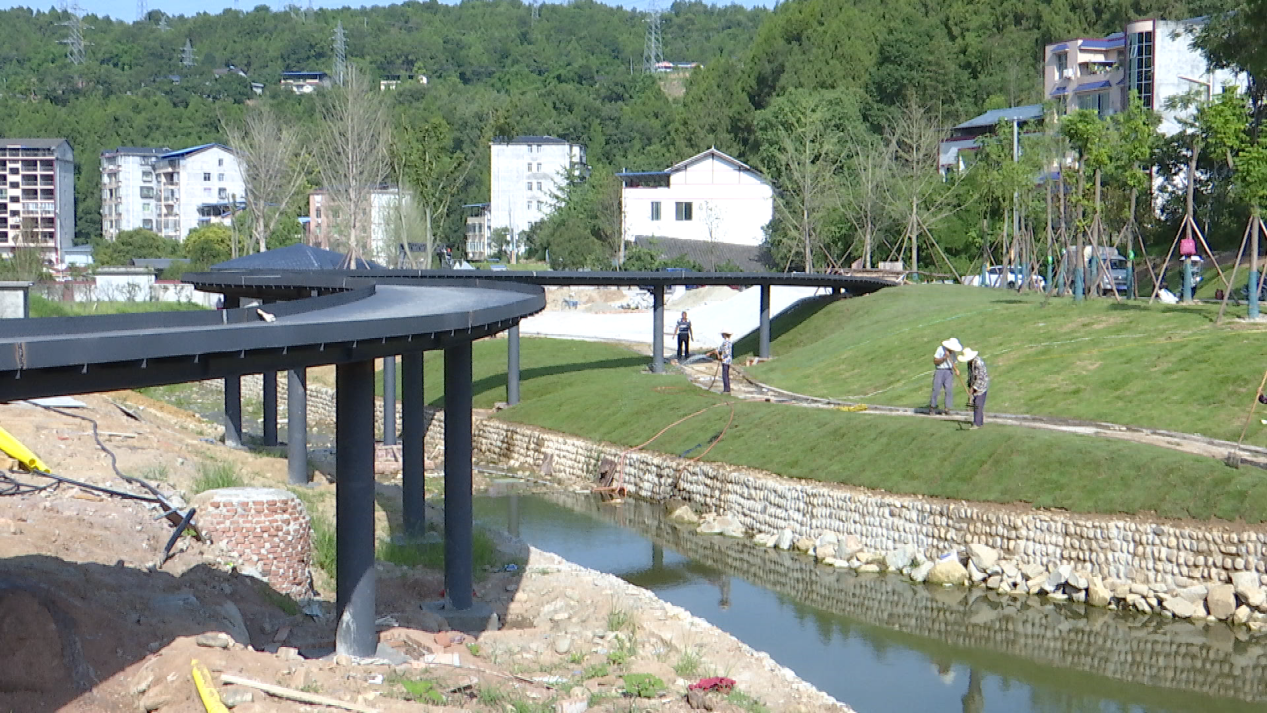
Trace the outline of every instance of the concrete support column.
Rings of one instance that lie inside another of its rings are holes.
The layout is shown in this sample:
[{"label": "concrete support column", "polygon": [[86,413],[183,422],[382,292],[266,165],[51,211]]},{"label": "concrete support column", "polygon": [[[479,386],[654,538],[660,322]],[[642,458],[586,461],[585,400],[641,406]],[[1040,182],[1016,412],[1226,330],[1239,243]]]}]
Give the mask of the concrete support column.
[{"label": "concrete support column", "polygon": [[262,374],[263,384],[262,388],[263,410],[263,446],[278,446],[278,390],[277,383],[278,371],[267,371]]},{"label": "concrete support column", "polygon": [[420,537],[425,534],[425,410],[424,387],[424,352],[411,352],[403,354],[401,359],[402,379],[402,421],[401,425],[402,461],[402,512],[406,538]]},{"label": "concrete support column", "polygon": [[663,285],[654,285],[653,290],[653,334],[652,373],[663,373],[664,327],[665,292]]},{"label": "concrete support column", "polygon": [[[242,416],[241,393],[241,375],[224,378],[224,409],[225,415],[224,432],[224,440],[226,445],[234,447],[242,446]],[[224,309],[237,309],[240,305],[240,298],[225,295],[224,300]]]},{"label": "concrete support column", "polygon": [[309,483],[307,448],[307,417],[306,368],[288,371],[288,433],[288,483],[295,485],[305,485]]},{"label": "concrete support column", "polygon": [[770,356],[770,309],[771,286],[767,285],[759,285],[760,295],[760,317],[758,357],[767,360]]},{"label": "concrete support column", "polygon": [[336,366],[336,466],[337,478],[336,501],[337,540],[336,653],[362,657],[373,657],[378,646],[375,626],[375,543],[374,414],[374,360],[365,360]]},{"label": "concrete support column", "polygon": [[507,399],[507,403],[512,406],[520,403],[520,332],[518,323],[508,329]]},{"label": "concrete support column", "polygon": [[473,605],[473,501],[472,478],[472,347],[469,341],[446,348],[444,361],[445,379],[444,387],[445,419],[445,524],[445,586],[447,597],[453,608],[460,610],[470,609]]},{"label": "concrete support column", "polygon": [[382,363],[383,383],[383,445],[393,445],[397,444],[396,421],[396,359],[394,355],[383,359]]}]

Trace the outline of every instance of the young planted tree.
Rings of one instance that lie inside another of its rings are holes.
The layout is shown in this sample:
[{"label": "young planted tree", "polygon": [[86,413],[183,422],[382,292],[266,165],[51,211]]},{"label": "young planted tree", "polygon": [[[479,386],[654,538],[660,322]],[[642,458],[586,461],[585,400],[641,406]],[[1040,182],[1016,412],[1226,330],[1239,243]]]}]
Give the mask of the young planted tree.
[{"label": "young planted tree", "polygon": [[280,220],[289,214],[289,208],[306,180],[311,157],[305,148],[305,137],[298,128],[287,123],[267,105],[257,104],[247,108],[242,123],[222,120],[222,128],[237,159],[245,189],[244,199],[251,218],[251,235],[248,245],[261,252],[268,249],[267,240],[277,227]]},{"label": "young planted tree", "polygon": [[[1078,184],[1074,200],[1077,243],[1074,259],[1074,298],[1079,301],[1084,297],[1086,290],[1086,265],[1085,250],[1088,237],[1099,266],[1098,240],[1103,224],[1101,219],[1103,170],[1110,164],[1111,144],[1107,123],[1092,109],[1080,109],[1062,118],[1061,131],[1077,154]],[[1092,218],[1088,219],[1084,210],[1087,203],[1086,188],[1086,175],[1088,170],[1092,172],[1094,189]],[[1098,285],[1098,267],[1097,274],[1090,277]]]},{"label": "young planted tree", "polygon": [[[402,204],[404,186],[408,187],[416,201],[421,215],[426,254],[421,267],[430,270],[437,242],[436,231],[443,223],[448,214],[452,200],[463,184],[472,167],[472,161],[459,152],[452,150],[452,138],[449,126],[442,118],[436,117],[420,126],[407,122],[403,123],[398,133],[397,154],[398,171],[402,181]],[[415,266],[417,257],[413,255],[407,240],[403,243],[410,266]]]},{"label": "young planted tree", "polygon": [[864,130],[852,132],[845,149],[845,156],[842,166],[842,188],[839,192],[840,206],[856,232],[855,246],[861,240],[861,255],[865,269],[873,268],[873,253],[877,238],[883,235],[891,217],[886,208],[885,197],[892,170],[891,158],[884,142],[873,134]]},{"label": "young planted tree", "polygon": [[1110,172],[1116,182],[1125,186],[1129,196],[1123,223],[1118,242],[1124,244],[1129,256],[1134,254],[1136,246],[1155,285],[1156,277],[1145,254],[1144,245],[1137,221],[1139,194],[1150,192],[1149,175],[1145,168],[1152,165],[1158,142],[1157,128],[1161,118],[1154,112],[1145,108],[1137,93],[1131,92],[1126,110],[1112,116],[1110,120],[1115,139],[1115,146]]},{"label": "young planted tree", "polygon": [[330,201],[327,223],[332,226],[335,244],[347,251],[349,265],[356,265],[362,256],[373,252],[370,213],[372,192],[380,187],[389,174],[389,120],[380,92],[371,89],[369,82],[354,66],[348,66],[344,86],[331,88],[321,109],[322,121],[317,134],[316,162],[319,174]]}]

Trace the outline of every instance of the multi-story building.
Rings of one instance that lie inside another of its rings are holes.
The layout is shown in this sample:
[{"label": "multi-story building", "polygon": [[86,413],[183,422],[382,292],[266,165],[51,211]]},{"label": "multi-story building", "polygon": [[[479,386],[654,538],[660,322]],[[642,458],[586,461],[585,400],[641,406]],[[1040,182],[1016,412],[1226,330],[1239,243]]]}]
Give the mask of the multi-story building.
[{"label": "multi-story building", "polygon": [[506,228],[508,242],[520,252],[524,247],[519,235],[552,212],[563,185],[573,172],[586,173],[585,146],[548,136],[521,136],[510,140],[494,140],[491,145],[491,160],[490,231]]},{"label": "multi-story building", "polygon": [[773,217],[773,190],[768,180],[745,164],[713,147],[664,170],[617,173],[622,182],[622,220],[625,241],[635,241],[641,238],[665,238],[757,247],[765,241],[764,228]]},{"label": "multi-story building", "polygon": [[[401,214],[401,200],[406,201],[405,207],[409,206],[410,197],[407,191],[403,198],[399,187],[382,186],[371,191],[369,197],[369,219],[370,243],[366,259],[386,264],[393,261],[404,238],[404,226]],[[346,240],[340,233],[339,221],[341,209],[334,197],[325,188],[309,192],[309,220],[307,224],[307,241],[310,245],[325,249],[346,250]]]},{"label": "multi-story building", "polygon": [[38,247],[46,259],[56,264],[63,263],[63,252],[73,245],[75,218],[74,185],[74,159],[72,147],[65,139],[0,139],[0,173],[5,181],[0,187],[0,253],[11,255],[17,246]]},{"label": "multi-story building", "polygon": [[100,157],[102,234],[106,239],[114,240],[120,232],[136,229],[155,230],[159,206],[154,169],[154,164],[161,155],[171,152],[169,148],[119,147],[113,150],[103,151]]},{"label": "multi-story building", "polygon": [[1213,68],[1193,42],[1194,34],[1205,21],[1204,17],[1177,21],[1150,19],[1132,21],[1120,32],[1104,38],[1078,38],[1046,46],[1044,54],[1044,96],[1057,103],[1061,114],[1080,109],[1094,109],[1104,116],[1124,110],[1131,91],[1137,92],[1145,108],[1157,111],[1163,120],[1158,130],[1167,135],[1178,133],[1184,110],[1167,106],[1171,98],[1194,92],[1206,100],[1222,92],[1225,86],[1246,87],[1245,78],[1232,71]]},{"label": "multi-story building", "polygon": [[491,220],[491,211],[488,203],[463,205],[466,214],[465,221],[465,252],[467,259],[479,261],[488,259],[496,251],[491,239],[492,233],[490,228]]},{"label": "multi-story building", "polygon": [[320,89],[332,87],[332,81],[327,73],[320,71],[285,71],[281,73],[280,85],[298,94],[308,94]]},{"label": "multi-story building", "polygon": [[216,222],[223,222],[223,206],[242,202],[246,194],[244,183],[236,156],[228,147],[213,143],[160,154],[153,162],[155,215],[154,230],[165,237],[181,240],[194,228]]}]

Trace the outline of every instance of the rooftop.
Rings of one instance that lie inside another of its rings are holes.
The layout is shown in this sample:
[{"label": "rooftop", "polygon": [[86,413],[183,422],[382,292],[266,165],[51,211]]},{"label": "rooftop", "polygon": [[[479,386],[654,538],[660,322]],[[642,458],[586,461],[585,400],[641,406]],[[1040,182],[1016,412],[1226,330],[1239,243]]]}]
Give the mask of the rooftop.
[{"label": "rooftop", "polygon": [[65,138],[2,138],[0,141],[0,146],[24,148],[49,149],[58,148],[60,145],[69,143]]},{"label": "rooftop", "polygon": [[992,127],[1000,121],[1017,121],[1022,122],[1042,119],[1043,113],[1041,103],[988,111],[967,121],[955,126],[954,129],[966,129],[988,127]]},{"label": "rooftop", "polygon": [[[212,270],[330,270],[339,269],[346,264],[347,256],[341,253],[303,244],[296,244],[284,247],[243,256],[210,266]],[[383,269],[382,266],[361,259],[356,269]]]},{"label": "rooftop", "polygon": [[161,159],[167,159],[180,158],[213,148],[220,148],[232,153],[232,149],[222,144],[216,143],[208,143],[176,151],[172,151],[165,153],[160,156]]},{"label": "rooftop", "polygon": [[518,136],[512,139],[501,137],[494,139],[493,143],[512,144],[554,144],[559,145],[571,143],[566,140],[551,136],[535,136],[527,135],[525,136]]}]

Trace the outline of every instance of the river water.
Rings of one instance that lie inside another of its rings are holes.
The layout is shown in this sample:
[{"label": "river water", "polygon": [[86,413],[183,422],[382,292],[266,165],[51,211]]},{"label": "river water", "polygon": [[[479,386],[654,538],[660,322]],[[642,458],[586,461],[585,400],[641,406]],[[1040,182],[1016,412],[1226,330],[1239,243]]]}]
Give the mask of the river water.
[{"label": "river water", "polygon": [[701,536],[663,520],[659,506],[632,501],[612,506],[586,494],[510,492],[476,499],[477,518],[578,564],[622,577],[705,619],[796,672],[799,676],[862,713],[887,713],[895,711],[1032,712],[1224,713],[1267,710],[1267,646],[1222,624],[1174,622],[1074,605],[1056,606],[975,590],[932,588],[884,575],[863,575],[816,565],[804,557],[757,547],[750,542]]}]

